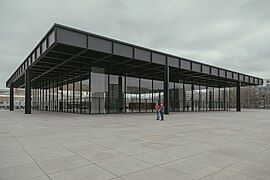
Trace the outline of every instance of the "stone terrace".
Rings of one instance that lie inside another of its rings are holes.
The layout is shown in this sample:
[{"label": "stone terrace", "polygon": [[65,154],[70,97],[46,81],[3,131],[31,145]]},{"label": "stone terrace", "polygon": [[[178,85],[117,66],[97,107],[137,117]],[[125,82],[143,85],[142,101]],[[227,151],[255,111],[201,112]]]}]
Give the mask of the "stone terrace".
[{"label": "stone terrace", "polygon": [[26,115],[21,111],[11,112],[0,110],[0,179],[112,179],[144,179],[148,180],[169,179],[185,180],[196,179],[208,180],[212,179],[247,180],[263,180],[270,179],[270,111],[258,110],[251,110],[240,112],[205,112],[183,113],[171,113],[163,122],[154,120],[155,114],[82,115],[74,114],[43,112],[35,112],[31,115]]}]

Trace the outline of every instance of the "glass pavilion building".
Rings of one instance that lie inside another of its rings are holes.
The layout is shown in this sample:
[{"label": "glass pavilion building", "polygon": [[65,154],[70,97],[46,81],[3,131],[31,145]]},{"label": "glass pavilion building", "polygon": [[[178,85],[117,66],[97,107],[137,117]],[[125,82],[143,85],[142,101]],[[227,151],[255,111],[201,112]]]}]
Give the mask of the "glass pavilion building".
[{"label": "glass pavilion building", "polygon": [[240,94],[240,90],[241,86],[246,86],[261,85],[264,81],[259,78],[225,69],[201,63],[161,52],[156,51],[135,45],[104,37],[79,30],[61,25],[55,24],[43,38],[5,84],[10,88],[10,110],[13,111],[14,95],[13,88],[25,88],[25,114],[31,114],[31,110],[53,111],[71,113],[97,114],[112,113],[124,113],[153,112],[155,103],[164,103],[166,115],[170,112],[191,111],[201,111],[230,110],[230,88],[235,86],[236,96],[236,107],[237,111],[241,111]]}]

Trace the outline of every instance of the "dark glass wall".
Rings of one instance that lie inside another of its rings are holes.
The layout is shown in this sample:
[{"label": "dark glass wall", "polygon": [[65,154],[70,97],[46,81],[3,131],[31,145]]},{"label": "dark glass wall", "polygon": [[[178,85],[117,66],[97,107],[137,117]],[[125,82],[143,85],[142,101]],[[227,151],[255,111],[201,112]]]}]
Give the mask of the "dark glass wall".
[{"label": "dark glass wall", "polygon": [[140,101],[139,100],[139,78],[127,77],[126,78],[126,92],[125,96],[126,100],[126,112],[129,113],[139,112]]},{"label": "dark glass wall", "polygon": [[[45,81],[40,84],[37,88],[32,89],[32,108],[36,110],[55,111],[69,113],[95,114],[122,113],[154,112],[155,103],[163,103],[164,99],[164,86],[163,81],[125,76],[114,75],[104,68],[93,67],[89,69],[89,73],[83,74],[74,73],[70,72],[64,75],[56,77],[49,82]],[[202,111],[225,110],[229,110],[231,101],[229,88],[223,87],[219,88],[194,84],[185,83],[180,81],[181,82],[169,82],[169,111],[173,112],[190,111]]]},{"label": "dark glass wall", "polygon": [[140,99],[141,97],[140,104],[140,112],[152,112],[152,111],[154,107],[153,99],[152,86],[152,80],[148,79],[140,79]]}]

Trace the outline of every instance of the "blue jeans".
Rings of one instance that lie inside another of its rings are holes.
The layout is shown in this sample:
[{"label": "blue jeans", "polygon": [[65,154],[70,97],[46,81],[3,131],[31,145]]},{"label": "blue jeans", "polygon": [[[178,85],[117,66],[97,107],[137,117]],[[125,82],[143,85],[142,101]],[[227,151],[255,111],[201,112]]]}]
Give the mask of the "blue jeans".
[{"label": "blue jeans", "polygon": [[161,120],[165,119],[164,118],[164,112],[160,112]]},{"label": "blue jeans", "polygon": [[159,120],[160,114],[160,112],[158,111],[156,111],[156,120]]}]

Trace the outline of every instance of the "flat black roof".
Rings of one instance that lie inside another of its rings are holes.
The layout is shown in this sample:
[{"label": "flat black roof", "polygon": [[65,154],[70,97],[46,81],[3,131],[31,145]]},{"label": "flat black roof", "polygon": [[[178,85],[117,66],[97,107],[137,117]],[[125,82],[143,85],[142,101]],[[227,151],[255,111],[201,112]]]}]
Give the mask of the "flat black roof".
[{"label": "flat black roof", "polygon": [[88,79],[89,67],[100,67],[105,68],[106,72],[115,75],[126,75],[132,77],[146,78],[150,79],[163,80],[164,74],[164,68],[166,65],[170,67],[170,82],[181,82],[212,86],[216,87],[235,86],[239,80],[243,86],[262,85],[264,81],[259,78],[195,61],[146,48],[94,34],[58,24],[54,24],[53,26],[9,79],[6,83],[7,88],[12,82],[15,87],[23,87],[25,70],[30,68],[31,84],[33,88],[37,87],[41,84],[47,84],[54,80],[62,81],[62,77],[64,76],[63,84],[67,76],[80,78],[82,73],[83,78]]}]

